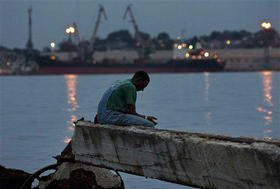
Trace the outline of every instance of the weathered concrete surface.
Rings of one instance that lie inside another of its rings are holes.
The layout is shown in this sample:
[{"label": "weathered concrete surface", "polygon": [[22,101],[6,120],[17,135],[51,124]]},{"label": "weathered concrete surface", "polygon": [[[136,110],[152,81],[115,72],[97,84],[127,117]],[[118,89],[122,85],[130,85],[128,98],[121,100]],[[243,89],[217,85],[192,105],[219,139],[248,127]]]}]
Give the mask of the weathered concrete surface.
[{"label": "weathered concrete surface", "polygon": [[109,125],[101,125],[79,121],[76,125],[74,134],[72,140],[72,151],[75,157],[75,160],[129,173],[186,185],[204,188],[228,188],[280,188],[280,141],[276,140],[270,141],[258,140],[250,138],[234,138],[216,135],[199,134],[162,130],[158,130],[141,127],[124,127]]},{"label": "weathered concrete surface", "polygon": [[120,176],[113,174],[110,170],[102,168],[95,167],[90,165],[87,165],[80,163],[65,162],[58,166],[57,170],[54,174],[44,177],[40,180],[38,189],[75,189],[79,188],[86,189],[124,189]]}]

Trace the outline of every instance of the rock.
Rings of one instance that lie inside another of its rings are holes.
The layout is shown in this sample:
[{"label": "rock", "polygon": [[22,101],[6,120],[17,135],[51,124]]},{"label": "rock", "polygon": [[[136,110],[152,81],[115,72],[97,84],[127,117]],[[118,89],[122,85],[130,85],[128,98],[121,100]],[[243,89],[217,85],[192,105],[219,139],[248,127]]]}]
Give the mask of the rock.
[{"label": "rock", "polygon": [[23,184],[25,181],[31,174],[25,172],[21,170],[13,169],[8,169],[0,165],[0,188],[3,189],[20,189]]},{"label": "rock", "polygon": [[123,189],[124,187],[120,176],[113,174],[110,170],[102,168],[95,167],[90,165],[86,165],[81,163],[75,163],[63,162],[58,168],[56,172],[46,177],[42,177],[39,183],[39,189],[81,189],[79,188],[88,189],[92,189],[96,188],[101,189]]}]

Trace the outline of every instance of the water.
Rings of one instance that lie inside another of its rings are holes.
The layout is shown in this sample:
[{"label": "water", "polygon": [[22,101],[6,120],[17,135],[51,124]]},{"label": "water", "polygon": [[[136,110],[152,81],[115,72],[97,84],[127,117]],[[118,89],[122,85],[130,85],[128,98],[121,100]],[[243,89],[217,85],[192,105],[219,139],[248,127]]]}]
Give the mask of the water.
[{"label": "water", "polygon": [[[234,136],[250,136],[264,138],[280,138],[280,72],[259,72],[249,73],[198,73],[176,74],[151,74],[151,82],[144,92],[138,93],[137,102],[137,111],[142,114],[158,116],[158,128],[195,132],[223,134]],[[73,132],[72,122],[81,117],[92,121],[97,108],[97,103],[105,89],[115,80],[128,78],[132,75],[118,74],[114,75],[73,75],[51,76],[16,76],[0,77],[0,95],[1,99],[0,120],[0,164],[12,168],[22,169],[28,172],[33,172],[56,161],[50,157],[60,154],[71,137]],[[178,189],[187,187],[126,174],[122,174],[126,188],[155,188]]]}]

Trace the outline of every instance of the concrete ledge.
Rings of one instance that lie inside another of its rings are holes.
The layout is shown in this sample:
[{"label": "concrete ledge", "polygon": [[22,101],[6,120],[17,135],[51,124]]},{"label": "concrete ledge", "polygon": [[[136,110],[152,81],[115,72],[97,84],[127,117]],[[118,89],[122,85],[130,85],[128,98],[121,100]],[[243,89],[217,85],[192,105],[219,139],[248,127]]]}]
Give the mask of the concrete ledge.
[{"label": "concrete ledge", "polygon": [[251,138],[235,138],[226,136],[191,133],[174,131],[150,129],[138,126],[124,127],[109,125],[100,125],[89,122],[81,121],[76,123],[75,131],[72,140],[72,148],[75,159],[77,161],[133,174],[201,188],[228,188],[280,188],[280,140],[273,140],[269,141]]}]

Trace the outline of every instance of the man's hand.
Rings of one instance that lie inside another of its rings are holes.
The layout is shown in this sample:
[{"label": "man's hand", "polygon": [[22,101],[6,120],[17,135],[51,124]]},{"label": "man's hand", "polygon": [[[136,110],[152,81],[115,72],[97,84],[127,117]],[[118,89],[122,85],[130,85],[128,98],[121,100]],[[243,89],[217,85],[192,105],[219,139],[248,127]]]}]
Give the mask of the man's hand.
[{"label": "man's hand", "polygon": [[157,125],[157,122],[154,121],[158,119],[157,118],[152,116],[147,116],[147,118],[146,119],[154,123],[154,125]]}]

